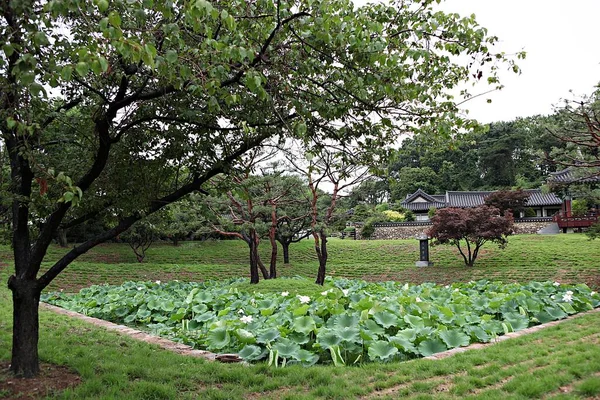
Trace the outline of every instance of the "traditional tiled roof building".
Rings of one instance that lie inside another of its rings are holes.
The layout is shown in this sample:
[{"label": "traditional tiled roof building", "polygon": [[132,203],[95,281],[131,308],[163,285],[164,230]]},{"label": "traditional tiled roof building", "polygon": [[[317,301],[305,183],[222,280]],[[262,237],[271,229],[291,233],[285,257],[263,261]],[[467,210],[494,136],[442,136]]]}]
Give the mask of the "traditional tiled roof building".
[{"label": "traditional tiled roof building", "polygon": [[[409,195],[402,201],[401,206],[414,212],[417,220],[428,220],[428,211],[432,208],[437,209],[449,207],[468,208],[479,206],[485,204],[485,198],[493,192],[491,191],[448,191],[443,195],[430,195],[420,189],[414,193]],[[527,206],[533,209],[538,217],[544,217],[551,216],[560,210],[563,202],[560,198],[553,193],[544,193],[539,189],[529,189],[523,191],[529,194],[527,202]]]}]

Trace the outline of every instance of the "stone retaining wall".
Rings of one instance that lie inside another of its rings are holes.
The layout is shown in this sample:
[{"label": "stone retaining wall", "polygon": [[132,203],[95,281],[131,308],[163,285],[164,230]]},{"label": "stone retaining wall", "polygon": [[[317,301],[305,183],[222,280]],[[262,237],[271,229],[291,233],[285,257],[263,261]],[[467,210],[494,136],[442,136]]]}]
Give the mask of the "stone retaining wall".
[{"label": "stone retaining wall", "polygon": [[[385,224],[389,226],[375,226],[374,235],[370,238],[374,240],[381,239],[412,239],[426,231],[432,226],[429,224],[425,225],[425,224],[413,226]],[[514,225],[514,234],[534,234],[551,223],[551,221],[537,221],[533,222],[529,221],[527,222],[516,222]],[[357,239],[362,239],[360,233],[357,233]],[[357,231],[362,227],[357,227]]]}]

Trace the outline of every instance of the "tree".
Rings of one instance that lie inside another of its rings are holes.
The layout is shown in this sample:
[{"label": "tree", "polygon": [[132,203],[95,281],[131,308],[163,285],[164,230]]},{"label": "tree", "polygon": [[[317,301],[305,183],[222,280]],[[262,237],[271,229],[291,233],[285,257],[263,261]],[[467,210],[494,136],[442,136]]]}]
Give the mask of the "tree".
[{"label": "tree", "polygon": [[591,96],[584,96],[576,100],[564,100],[562,108],[556,110],[559,117],[559,126],[546,128],[552,135],[567,145],[563,148],[558,148],[549,156],[556,162],[567,167],[574,167],[580,171],[575,172],[579,177],[579,182],[600,177],[600,89],[597,88]]},{"label": "tree", "polygon": [[154,224],[147,220],[142,220],[137,222],[121,235],[120,238],[129,244],[135,255],[138,262],[142,263],[145,257],[145,252],[157,238],[157,234],[158,232]]},{"label": "tree", "polygon": [[[466,266],[472,267],[479,253],[480,248],[487,242],[497,243],[500,248],[504,248],[508,243],[507,238],[512,232],[513,222],[512,213],[505,211],[503,216],[497,208],[485,205],[477,207],[464,209],[456,208],[447,208],[439,209],[430,221],[434,224],[426,234],[435,239],[431,244],[448,244],[456,246],[464,260]],[[463,248],[463,240],[465,248]]]},{"label": "tree", "polygon": [[284,175],[281,171],[263,176],[263,182],[266,198],[265,202],[270,206],[270,217],[269,238],[271,245],[270,278],[276,278],[277,241],[282,245],[284,263],[289,264],[289,247],[291,243],[295,243],[308,236],[308,230],[310,226],[309,209],[309,200],[306,188],[306,183],[296,175]]},{"label": "tree", "polygon": [[[320,124],[319,139],[337,142],[351,138],[359,140],[366,148],[380,148],[392,142],[398,128],[420,127],[432,129],[440,121],[459,130],[473,124],[460,118],[450,90],[473,75],[472,66],[495,62],[487,81],[497,85],[497,62],[508,61],[509,67],[519,70],[512,61],[488,51],[497,40],[472,19],[433,10],[434,1],[400,1],[392,5],[372,4],[358,7],[346,0],[321,1],[265,1],[251,5],[242,0],[206,1],[51,1],[0,1],[2,51],[0,55],[0,133],[10,167],[9,197],[15,272],[8,284],[13,296],[13,335],[11,369],[15,374],[30,377],[38,374],[38,307],[40,294],[71,262],[91,248],[122,233],[135,222],[194,192],[198,192],[208,180],[226,171],[244,153],[269,141],[295,137],[306,139],[315,132],[305,129],[308,123]],[[105,209],[118,223],[71,249],[45,271],[40,271],[46,250],[64,222]],[[326,129],[341,120],[346,124],[346,131]],[[392,126],[392,118],[402,126]]]},{"label": "tree", "polygon": [[414,168],[404,167],[398,172],[396,179],[395,177],[390,184],[391,196],[391,200],[401,200],[405,199],[407,195],[413,193],[419,189],[421,189],[427,193],[435,194],[441,192],[441,184],[439,176],[434,170],[429,167]]},{"label": "tree", "polygon": [[515,215],[519,215],[519,213],[525,210],[530,194],[520,189],[516,190],[509,190],[505,189],[490,193],[489,195],[485,197],[484,202],[487,205],[499,209],[501,213],[508,211]]}]

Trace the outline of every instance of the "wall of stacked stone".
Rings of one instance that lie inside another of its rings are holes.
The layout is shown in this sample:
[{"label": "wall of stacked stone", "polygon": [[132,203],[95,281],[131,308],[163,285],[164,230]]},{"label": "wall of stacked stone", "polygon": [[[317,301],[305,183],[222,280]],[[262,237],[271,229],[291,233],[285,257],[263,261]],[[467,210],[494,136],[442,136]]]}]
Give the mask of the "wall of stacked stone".
[{"label": "wall of stacked stone", "polygon": [[[430,228],[430,224],[423,223],[418,225],[383,224],[383,226],[375,226],[374,232],[371,238],[373,240],[407,239],[411,239],[419,236]],[[534,234],[543,228],[553,222],[546,220],[541,221],[533,221],[515,222],[514,227],[514,234]],[[357,230],[356,240],[361,240],[360,230],[363,226],[356,226]]]}]

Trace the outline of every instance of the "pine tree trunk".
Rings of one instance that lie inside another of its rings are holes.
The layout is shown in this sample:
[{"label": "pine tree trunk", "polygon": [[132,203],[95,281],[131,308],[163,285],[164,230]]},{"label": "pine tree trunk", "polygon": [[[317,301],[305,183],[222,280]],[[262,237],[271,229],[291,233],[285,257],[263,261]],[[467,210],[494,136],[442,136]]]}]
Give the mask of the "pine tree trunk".
[{"label": "pine tree trunk", "polygon": [[289,243],[287,242],[281,242],[283,251],[283,256],[284,264],[289,264]]},{"label": "pine tree trunk", "polygon": [[38,311],[40,294],[41,292],[35,280],[21,280],[12,275],[8,282],[8,286],[11,290],[13,294],[13,330],[12,357],[10,369],[15,375],[29,378],[39,375],[39,370],[38,344],[39,334],[39,316]]},{"label": "pine tree trunk", "polygon": [[327,237],[324,231],[321,231],[319,234],[321,241],[320,243],[321,245],[319,257],[319,267],[317,277],[315,283],[320,285],[324,285],[325,278],[326,272],[326,267],[328,255],[327,250]]},{"label": "pine tree trunk", "polygon": [[259,275],[258,268],[259,262],[258,247],[256,241],[252,232],[251,231],[250,236],[248,243],[250,251],[249,257],[250,265],[250,278],[251,276],[250,283],[253,284],[257,284],[259,281]]}]

